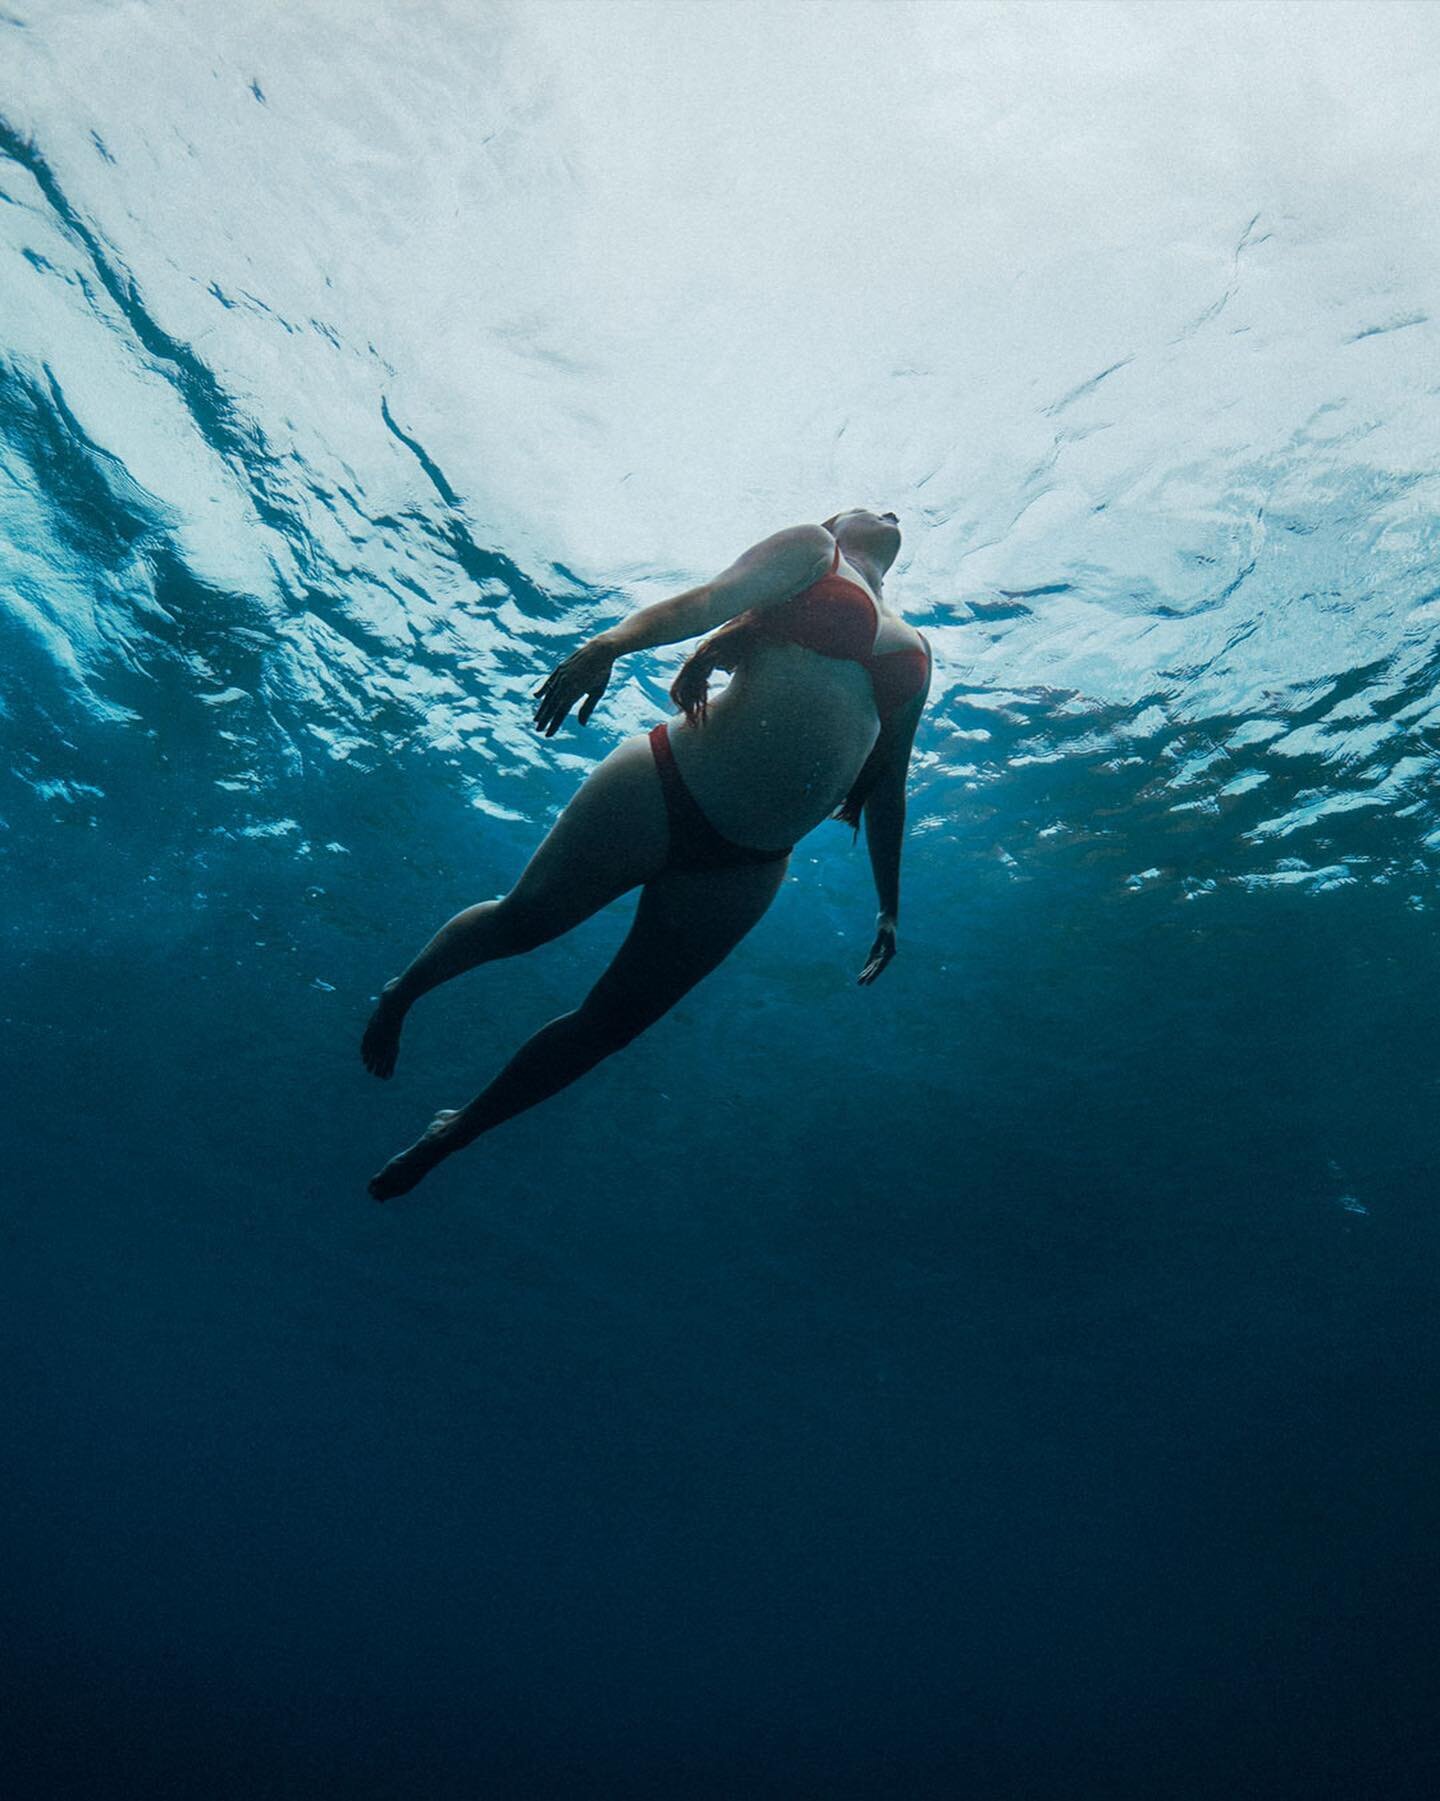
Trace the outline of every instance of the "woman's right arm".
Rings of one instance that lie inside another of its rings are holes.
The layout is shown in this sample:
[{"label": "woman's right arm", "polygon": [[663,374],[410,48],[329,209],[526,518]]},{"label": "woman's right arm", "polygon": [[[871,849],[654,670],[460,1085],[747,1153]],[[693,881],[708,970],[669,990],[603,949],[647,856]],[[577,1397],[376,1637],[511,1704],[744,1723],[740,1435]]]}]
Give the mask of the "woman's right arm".
[{"label": "woman's right arm", "polygon": [[749,548],[716,578],[670,599],[650,605],[588,641],[559,664],[532,695],[537,702],[534,726],[546,736],[554,736],[573,705],[580,700],[577,723],[586,724],[607,687],[615,660],[624,654],[703,635],[748,609],[774,605],[807,587],[829,567],[834,542],[828,530],[816,524],[785,528]]},{"label": "woman's right arm", "polygon": [[749,548],[716,578],[672,598],[647,606],[598,636],[595,642],[605,647],[614,657],[707,634],[745,610],[777,604],[810,585],[827,569],[834,549],[831,534],[818,524],[784,528]]}]

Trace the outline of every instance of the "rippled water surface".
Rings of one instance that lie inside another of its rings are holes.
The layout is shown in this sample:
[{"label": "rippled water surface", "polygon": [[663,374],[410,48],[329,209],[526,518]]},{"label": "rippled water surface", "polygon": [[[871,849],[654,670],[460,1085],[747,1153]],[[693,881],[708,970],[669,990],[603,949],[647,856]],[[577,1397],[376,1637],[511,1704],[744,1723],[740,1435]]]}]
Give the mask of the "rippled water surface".
[{"label": "rippled water surface", "polygon": [[[175,0],[5,0],[0,10],[0,846],[5,960],[5,1435],[14,1486],[2,1594],[10,1766],[26,1795],[1419,1796],[1434,1793],[1436,950],[1440,637],[1437,15],[1429,5],[657,3],[182,5]],[[856,988],[875,904],[864,849],[830,823],[802,843],[776,905],[721,970],[619,1058],[472,1149],[395,1209],[368,1202],[365,1177],[587,989],[625,931],[632,902],[427,1000],[388,1088],[355,1055],[370,998],[450,913],[506,888],[593,763],[664,713],[680,645],[629,658],[589,726],[536,736],[529,693],[588,634],[707,577],[768,531],[856,504],[897,510],[906,538],[885,594],[933,643],[936,678],[912,768],[899,959],[874,988]]]}]

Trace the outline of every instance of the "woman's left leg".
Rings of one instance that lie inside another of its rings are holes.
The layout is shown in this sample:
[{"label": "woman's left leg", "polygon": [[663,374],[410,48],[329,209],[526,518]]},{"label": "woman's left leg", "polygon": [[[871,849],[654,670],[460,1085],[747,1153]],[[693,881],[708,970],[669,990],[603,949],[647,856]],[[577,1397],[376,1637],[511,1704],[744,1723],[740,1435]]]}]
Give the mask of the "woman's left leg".
[{"label": "woman's left leg", "polygon": [[725,957],[765,913],[780,888],[789,861],[787,856],[767,862],[702,871],[666,869],[644,886],[631,928],[615,957],[579,1008],[554,1020],[533,1035],[482,1093],[461,1110],[440,1112],[418,1142],[390,1162],[370,1183],[370,1192],[380,1201],[408,1191],[440,1162],[482,1134],[563,1089],[658,1020]]},{"label": "woman's left leg", "polygon": [[652,876],[664,864],[668,839],[667,809],[647,735],[635,734],[620,742],[585,778],[506,896],[469,907],[444,924],[399,978],[386,983],[362,1039],[361,1057],[373,1074],[385,1079],[393,1074],[404,1020],[414,1002],[437,986],[489,961],[521,954],[561,936]]}]

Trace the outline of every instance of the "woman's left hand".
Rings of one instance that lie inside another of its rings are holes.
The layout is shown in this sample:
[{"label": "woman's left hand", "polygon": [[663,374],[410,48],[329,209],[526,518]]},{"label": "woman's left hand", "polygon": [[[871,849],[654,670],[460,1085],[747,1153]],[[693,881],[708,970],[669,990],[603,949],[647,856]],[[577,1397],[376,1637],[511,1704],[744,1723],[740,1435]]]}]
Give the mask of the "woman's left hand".
[{"label": "woman's left hand", "polygon": [[868,985],[874,981],[896,954],[896,924],[882,916],[877,928],[877,934],[870,951],[868,960],[857,980],[858,985]]}]

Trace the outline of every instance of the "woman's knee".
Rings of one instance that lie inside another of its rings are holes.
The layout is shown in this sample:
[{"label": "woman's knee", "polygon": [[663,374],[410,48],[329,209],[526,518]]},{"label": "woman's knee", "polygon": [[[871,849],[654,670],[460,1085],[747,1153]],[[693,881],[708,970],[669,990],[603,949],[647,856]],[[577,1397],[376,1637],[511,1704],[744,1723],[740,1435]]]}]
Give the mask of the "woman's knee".
[{"label": "woman's knee", "polygon": [[602,1054],[609,1055],[627,1045],[658,1021],[669,1008],[669,1002],[631,989],[608,988],[598,984],[577,1010],[577,1019],[604,1049]]},{"label": "woman's knee", "polygon": [[489,921],[502,956],[523,954],[561,935],[567,928],[567,924],[554,909],[542,905],[531,895],[518,889],[490,904],[494,909]]}]

